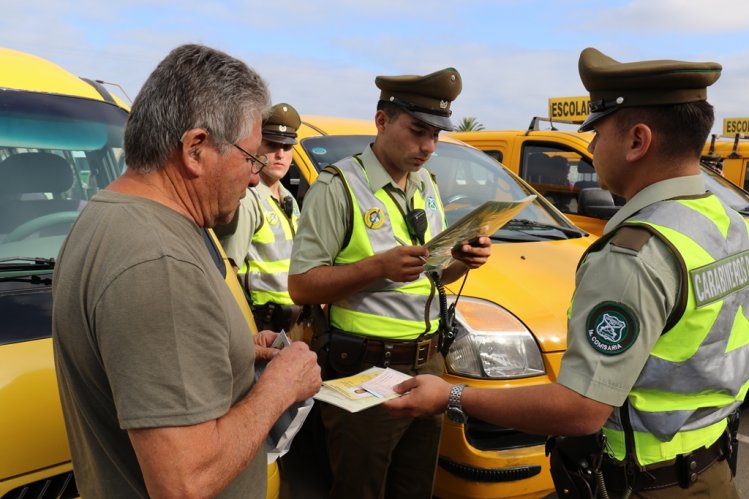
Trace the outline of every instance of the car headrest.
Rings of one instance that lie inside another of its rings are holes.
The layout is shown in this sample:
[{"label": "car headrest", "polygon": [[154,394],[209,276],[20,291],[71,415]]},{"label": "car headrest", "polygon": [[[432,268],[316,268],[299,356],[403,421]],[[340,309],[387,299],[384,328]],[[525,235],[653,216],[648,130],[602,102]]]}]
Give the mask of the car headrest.
[{"label": "car headrest", "polygon": [[0,162],[0,193],[10,194],[33,193],[62,193],[72,188],[74,180],[73,172],[69,163],[62,157],[51,153],[43,152],[28,152],[13,155]]}]

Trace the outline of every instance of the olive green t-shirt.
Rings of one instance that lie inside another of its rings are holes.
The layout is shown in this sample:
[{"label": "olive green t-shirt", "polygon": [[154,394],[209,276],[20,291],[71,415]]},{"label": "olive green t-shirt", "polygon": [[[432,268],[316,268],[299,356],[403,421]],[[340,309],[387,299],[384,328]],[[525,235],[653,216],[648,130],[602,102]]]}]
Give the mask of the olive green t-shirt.
[{"label": "olive green t-shirt", "polygon": [[[53,340],[58,381],[78,487],[83,497],[131,498],[147,496],[142,475],[126,429],[191,425],[213,420],[223,415],[249,392],[254,380],[254,348],[249,327],[206,246],[202,228],[172,209],[147,199],[102,190],[84,208],[61,250],[53,280]],[[259,451],[249,466],[230,485],[220,497],[266,497],[266,454]]]}]

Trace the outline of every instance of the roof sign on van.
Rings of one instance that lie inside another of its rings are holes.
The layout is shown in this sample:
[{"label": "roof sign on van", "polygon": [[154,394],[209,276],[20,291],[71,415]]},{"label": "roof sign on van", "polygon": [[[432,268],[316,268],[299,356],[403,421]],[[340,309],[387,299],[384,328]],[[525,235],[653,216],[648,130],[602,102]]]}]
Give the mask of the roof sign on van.
[{"label": "roof sign on van", "polygon": [[723,123],[723,130],[722,134],[725,136],[733,136],[737,135],[745,136],[749,136],[749,120],[748,116],[743,118],[724,118]]},{"label": "roof sign on van", "polygon": [[589,113],[590,100],[589,96],[575,96],[571,97],[563,97],[549,98],[548,103],[549,118],[553,120],[569,121],[582,123],[585,120]]}]

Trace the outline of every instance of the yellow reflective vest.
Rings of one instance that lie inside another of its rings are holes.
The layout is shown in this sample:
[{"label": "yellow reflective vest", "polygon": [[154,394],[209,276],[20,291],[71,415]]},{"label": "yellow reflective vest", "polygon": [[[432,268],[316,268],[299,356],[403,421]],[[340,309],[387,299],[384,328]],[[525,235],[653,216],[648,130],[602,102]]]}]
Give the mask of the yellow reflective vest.
[{"label": "yellow reflective vest", "polygon": [[[373,283],[365,289],[332,303],[330,309],[330,322],[333,327],[351,333],[390,339],[407,340],[414,339],[425,333],[435,333],[439,325],[439,306],[433,283],[423,274],[416,281],[405,283],[386,280]],[[349,241],[336,257],[335,264],[349,264],[386,251],[399,244],[398,240],[411,241],[404,213],[387,191],[382,188],[372,193],[363,165],[355,157],[345,159],[332,166],[340,176],[350,196],[352,211],[352,227]],[[427,223],[425,242],[446,228],[444,212],[435,181],[427,170],[422,169],[414,174],[424,188],[415,192],[412,209],[425,209]]]},{"label": "yellow reflective vest", "polygon": [[[250,293],[253,305],[258,306],[271,302],[281,305],[292,305],[293,303],[288,292],[288,275],[293,239],[298,226],[299,209],[292,197],[293,209],[290,218],[283,210],[268,189],[250,189],[248,195],[253,195],[262,213],[262,223],[252,236],[251,243],[243,265],[238,272],[240,280]],[[284,194],[289,195],[287,191],[281,190]]]},{"label": "yellow reflective vest", "polygon": [[[749,386],[749,225],[741,215],[725,205],[714,195],[708,193],[704,196],[666,200],[646,207],[619,227],[634,226],[645,228],[671,248],[681,268],[681,284],[680,299],[623,406],[615,410],[603,428],[615,459],[633,458],[642,466],[665,461],[715,442],[725,430],[727,416],[741,404]],[[602,248],[617,231],[591,246],[589,253]]]}]

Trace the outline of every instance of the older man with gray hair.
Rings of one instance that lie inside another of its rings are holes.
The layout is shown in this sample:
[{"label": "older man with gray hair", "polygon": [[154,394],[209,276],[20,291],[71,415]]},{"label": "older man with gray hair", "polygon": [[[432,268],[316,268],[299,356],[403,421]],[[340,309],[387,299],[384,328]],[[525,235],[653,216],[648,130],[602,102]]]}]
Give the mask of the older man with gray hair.
[{"label": "older man with gray hair", "polygon": [[[186,45],[174,49],[153,71],[134,102],[125,133],[126,173],[87,203],[61,250],[54,278],[53,334],[59,387],[79,490],[84,497],[265,497],[266,459],[263,445],[268,432],[281,413],[294,402],[307,399],[319,389],[320,377],[315,355],[301,342],[279,351],[269,347],[274,335],[268,332],[252,337],[248,324],[216,266],[204,228],[231,220],[248,185],[256,182],[264,161],[255,155],[261,140],[260,125],[270,103],[267,88],[261,77],[236,58],[204,46]],[[256,359],[269,360],[261,377],[255,383],[254,366]]]}]

